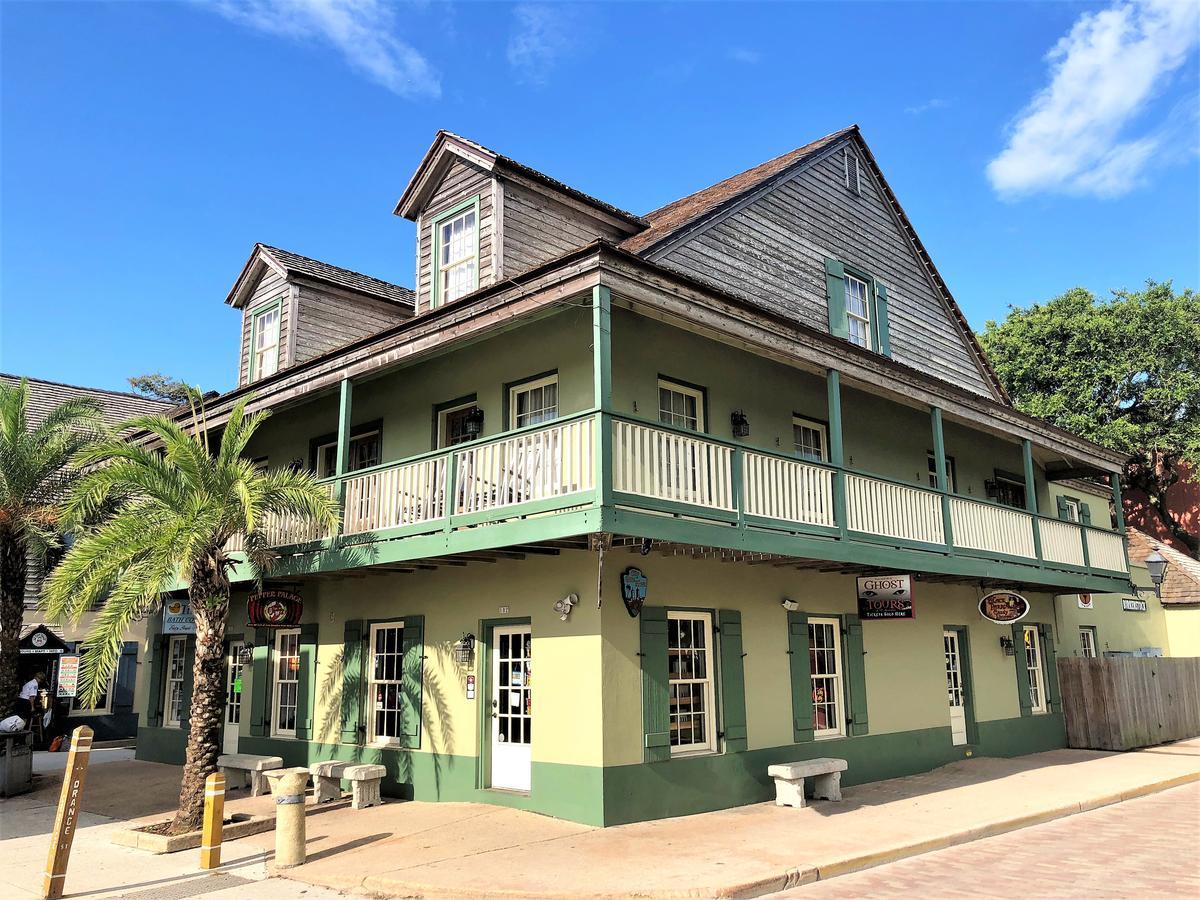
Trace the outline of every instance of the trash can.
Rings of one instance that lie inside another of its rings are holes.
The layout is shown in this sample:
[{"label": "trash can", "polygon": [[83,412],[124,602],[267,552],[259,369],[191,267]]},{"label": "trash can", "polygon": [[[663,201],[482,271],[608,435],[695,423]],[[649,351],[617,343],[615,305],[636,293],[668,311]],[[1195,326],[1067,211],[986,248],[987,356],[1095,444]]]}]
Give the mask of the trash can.
[{"label": "trash can", "polygon": [[32,791],[32,733],[29,730],[0,734],[0,797],[5,798]]}]

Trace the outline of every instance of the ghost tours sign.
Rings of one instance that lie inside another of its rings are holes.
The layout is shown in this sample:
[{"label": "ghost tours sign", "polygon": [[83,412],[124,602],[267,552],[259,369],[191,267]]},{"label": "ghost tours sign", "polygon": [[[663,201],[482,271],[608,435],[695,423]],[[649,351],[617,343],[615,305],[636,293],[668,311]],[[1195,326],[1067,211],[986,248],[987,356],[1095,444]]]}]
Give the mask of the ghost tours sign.
[{"label": "ghost tours sign", "polygon": [[857,578],[858,613],[861,620],[914,619],[912,574],[897,574],[899,575],[865,576]]}]

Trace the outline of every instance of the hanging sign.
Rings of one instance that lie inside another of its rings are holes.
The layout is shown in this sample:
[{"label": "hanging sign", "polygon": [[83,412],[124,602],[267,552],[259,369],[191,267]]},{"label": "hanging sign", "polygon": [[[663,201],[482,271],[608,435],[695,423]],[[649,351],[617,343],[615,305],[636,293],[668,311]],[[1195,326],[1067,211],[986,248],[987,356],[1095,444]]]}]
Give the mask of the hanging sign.
[{"label": "hanging sign", "polygon": [[635,567],[629,567],[622,574],[621,579],[623,600],[629,615],[635,618],[640,614],[647,596],[648,582],[646,577],[642,571]]},{"label": "hanging sign", "polygon": [[59,661],[57,685],[57,698],[72,698],[77,695],[80,664],[80,656],[62,656]]},{"label": "hanging sign", "polygon": [[1094,603],[1092,595],[1088,593],[1077,595],[1077,602],[1078,608],[1088,610],[1094,609]]},{"label": "hanging sign", "polygon": [[912,574],[873,576],[857,577],[858,610],[860,619],[868,620],[891,619],[913,619],[915,615],[913,600]]},{"label": "hanging sign", "polygon": [[248,600],[248,623],[249,627],[274,628],[294,627],[299,624],[303,609],[303,599],[295,592],[280,590],[266,590],[251,594]]},{"label": "hanging sign", "polygon": [[1122,600],[1122,607],[1123,611],[1132,612],[1148,612],[1147,602],[1143,600],[1126,598]]},{"label": "hanging sign", "polygon": [[1009,624],[1017,622],[1026,616],[1030,610],[1030,603],[1022,596],[1013,592],[1003,591],[997,591],[985,595],[979,602],[979,612],[986,619],[997,624]]},{"label": "hanging sign", "polygon": [[192,612],[188,600],[174,599],[166,602],[163,609],[163,634],[196,634],[195,618]]}]

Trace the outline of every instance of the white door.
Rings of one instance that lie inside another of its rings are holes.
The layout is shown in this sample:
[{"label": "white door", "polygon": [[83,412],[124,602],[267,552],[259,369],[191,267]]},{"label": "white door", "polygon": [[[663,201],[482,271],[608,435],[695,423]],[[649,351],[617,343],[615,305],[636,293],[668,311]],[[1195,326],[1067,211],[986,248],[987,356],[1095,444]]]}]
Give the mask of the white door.
[{"label": "white door", "polygon": [[493,629],[492,672],[491,787],[528,792],[531,781],[531,630],[529,626],[499,626]]},{"label": "white door", "polygon": [[952,733],[952,743],[956,746],[966,745],[967,741],[964,686],[958,633],[954,631],[944,631],[944,646],[950,722]]},{"label": "white door", "polygon": [[241,641],[230,641],[227,663],[227,700],[224,719],[222,745],[223,753],[230,754],[237,752],[242,700],[241,682],[243,665],[240,658],[245,643]]}]

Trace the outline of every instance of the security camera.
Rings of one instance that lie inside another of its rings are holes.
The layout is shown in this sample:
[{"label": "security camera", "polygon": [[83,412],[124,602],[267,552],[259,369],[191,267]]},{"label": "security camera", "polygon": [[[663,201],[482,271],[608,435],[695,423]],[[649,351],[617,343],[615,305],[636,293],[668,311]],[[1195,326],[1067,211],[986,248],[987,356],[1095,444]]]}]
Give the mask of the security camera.
[{"label": "security camera", "polygon": [[555,603],[553,608],[555,612],[559,613],[562,621],[566,621],[573,607],[578,604],[579,598],[577,594],[573,592]]},{"label": "security camera", "polygon": [[785,597],[781,600],[781,604],[784,609],[788,611],[797,611],[799,608],[799,603],[787,597]]}]

